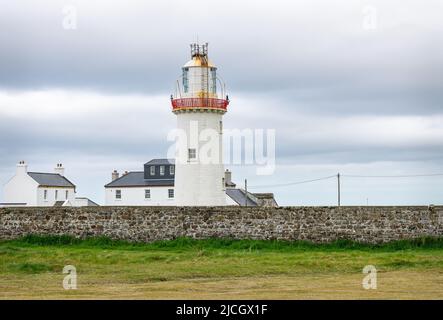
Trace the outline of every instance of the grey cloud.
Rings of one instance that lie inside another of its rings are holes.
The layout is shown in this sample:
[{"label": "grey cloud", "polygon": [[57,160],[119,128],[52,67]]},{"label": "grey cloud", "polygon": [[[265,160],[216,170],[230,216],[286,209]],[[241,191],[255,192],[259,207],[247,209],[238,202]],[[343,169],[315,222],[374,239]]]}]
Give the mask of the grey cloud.
[{"label": "grey cloud", "polygon": [[[180,72],[180,67],[188,57],[188,44],[201,32],[200,38],[211,42],[211,56],[220,67],[220,71],[233,91],[247,93],[266,93],[284,98],[293,103],[306,102],[314,105],[309,107],[310,112],[397,113],[441,113],[443,61],[443,45],[436,40],[443,27],[442,23],[431,27],[419,24],[431,14],[432,6],[413,4],[418,8],[407,24],[396,18],[394,5],[376,3],[380,12],[391,13],[385,20],[381,19],[379,31],[365,32],[361,30],[361,9],[366,3],[348,4],[348,11],[340,10],[331,4],[311,10],[295,5],[286,9],[270,3],[260,2],[248,8],[249,3],[234,6],[229,2],[218,10],[212,10],[209,4],[201,3],[200,10],[195,10],[177,2],[169,2],[163,6],[139,3],[135,6],[109,5],[103,2],[92,4],[82,1],[73,1],[78,11],[78,30],[64,31],[60,25],[63,17],[60,4],[45,2],[38,5],[19,1],[15,4],[8,4],[2,14],[1,42],[7,44],[0,53],[0,86],[7,89],[78,88],[108,92],[135,92],[147,94],[161,93],[167,95],[173,90],[174,82]],[[305,10],[312,13],[311,20],[303,16]],[[345,25],[349,28],[349,32],[343,32]]]},{"label": "grey cloud", "polygon": [[[421,136],[415,141],[390,140],[387,134],[371,140],[373,132],[334,129],[335,121],[344,126],[353,122],[352,116],[359,115],[361,124],[375,117],[403,117],[411,115],[428,119],[443,115],[443,44],[439,39],[443,29],[443,23],[438,15],[443,6],[437,1],[422,2],[418,1],[372,1],[379,13],[379,29],[372,31],[361,30],[363,1],[250,1],[200,2],[191,6],[188,1],[120,2],[76,0],[69,2],[78,9],[78,30],[63,30],[62,2],[17,0],[3,3],[0,13],[0,92],[7,91],[14,95],[22,92],[58,89],[72,91],[99,93],[105,96],[138,94],[148,100],[152,96],[164,96],[157,107],[144,109],[122,101],[122,107],[74,112],[64,117],[63,112],[53,117],[38,117],[34,114],[13,116],[1,112],[11,107],[0,103],[0,180],[4,183],[17,160],[24,159],[38,167],[66,159],[86,191],[101,197],[101,186],[108,180],[110,169],[138,169],[137,165],[152,157],[165,156],[168,145],[166,132],[175,126],[175,116],[171,113],[168,98],[180,73],[180,68],[189,57],[189,43],[198,39],[210,42],[210,55],[228,86],[231,100],[230,110],[225,117],[226,128],[277,128],[277,164],[314,167],[329,164],[334,172],[340,167],[350,163],[358,165],[387,161],[396,163],[407,171],[406,162],[416,162],[415,170],[437,170],[441,168],[443,146],[431,129],[428,136]],[[277,181],[296,180],[312,174],[330,174],[330,169],[319,172],[295,172],[288,175],[280,168],[275,176],[269,178]],[[238,168],[237,177],[252,176],[248,168]],[[287,190],[276,190],[289,204],[291,196]],[[304,192],[305,199],[311,199],[309,192]],[[434,124],[438,132],[442,125]],[[361,140],[353,139],[358,133]]]}]

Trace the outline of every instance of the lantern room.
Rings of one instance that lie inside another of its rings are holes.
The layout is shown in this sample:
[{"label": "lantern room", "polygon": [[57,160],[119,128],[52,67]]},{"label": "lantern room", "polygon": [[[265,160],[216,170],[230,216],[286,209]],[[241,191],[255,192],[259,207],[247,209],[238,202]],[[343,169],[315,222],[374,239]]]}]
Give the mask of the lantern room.
[{"label": "lantern room", "polygon": [[191,59],[182,68],[182,76],[177,80],[174,93],[171,97],[172,108],[174,113],[198,111],[212,111],[226,113],[229,102],[226,92],[225,85],[217,75],[217,68],[208,58],[208,43],[202,45],[196,44],[191,44]]}]

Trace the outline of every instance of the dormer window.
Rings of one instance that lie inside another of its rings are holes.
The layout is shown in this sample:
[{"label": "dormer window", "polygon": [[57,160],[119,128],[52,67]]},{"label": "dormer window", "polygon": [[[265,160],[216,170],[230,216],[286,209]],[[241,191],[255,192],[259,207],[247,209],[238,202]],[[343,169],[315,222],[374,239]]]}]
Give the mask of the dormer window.
[{"label": "dormer window", "polygon": [[151,176],[155,175],[155,166],[150,166],[150,174]]},{"label": "dormer window", "polygon": [[160,166],[160,175],[162,175],[162,177],[165,173],[165,166]]},{"label": "dormer window", "polygon": [[189,160],[194,159],[196,159],[196,149],[188,149],[188,158]]},{"label": "dormer window", "polygon": [[170,175],[174,175],[175,173],[175,167],[176,166],[172,165],[169,167]]}]

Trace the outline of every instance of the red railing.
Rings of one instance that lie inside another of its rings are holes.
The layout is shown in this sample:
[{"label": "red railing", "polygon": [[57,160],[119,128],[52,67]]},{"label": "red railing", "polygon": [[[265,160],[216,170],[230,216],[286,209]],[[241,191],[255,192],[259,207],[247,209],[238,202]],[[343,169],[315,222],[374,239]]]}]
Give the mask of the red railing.
[{"label": "red railing", "polygon": [[209,98],[180,98],[171,100],[173,110],[201,108],[208,109],[213,109],[226,110],[230,100],[225,99]]}]

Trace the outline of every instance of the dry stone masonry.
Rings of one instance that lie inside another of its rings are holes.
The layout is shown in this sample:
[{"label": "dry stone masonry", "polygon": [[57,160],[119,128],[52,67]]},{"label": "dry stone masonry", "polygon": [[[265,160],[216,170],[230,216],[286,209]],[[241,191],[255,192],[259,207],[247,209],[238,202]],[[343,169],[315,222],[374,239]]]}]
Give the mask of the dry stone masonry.
[{"label": "dry stone masonry", "polygon": [[71,235],[76,237],[105,236],[115,239],[147,242],[185,237],[201,239],[214,237],[240,239],[261,239],[306,240],[319,243],[332,241],[338,239],[347,239],[361,242],[376,243],[427,236],[435,237],[443,235],[443,206],[425,207],[414,206],[394,207],[385,206],[345,207],[281,207],[277,208],[265,207],[233,207],[82,207],[78,208],[66,207],[0,208],[0,239],[12,239],[29,234],[52,235]]}]

